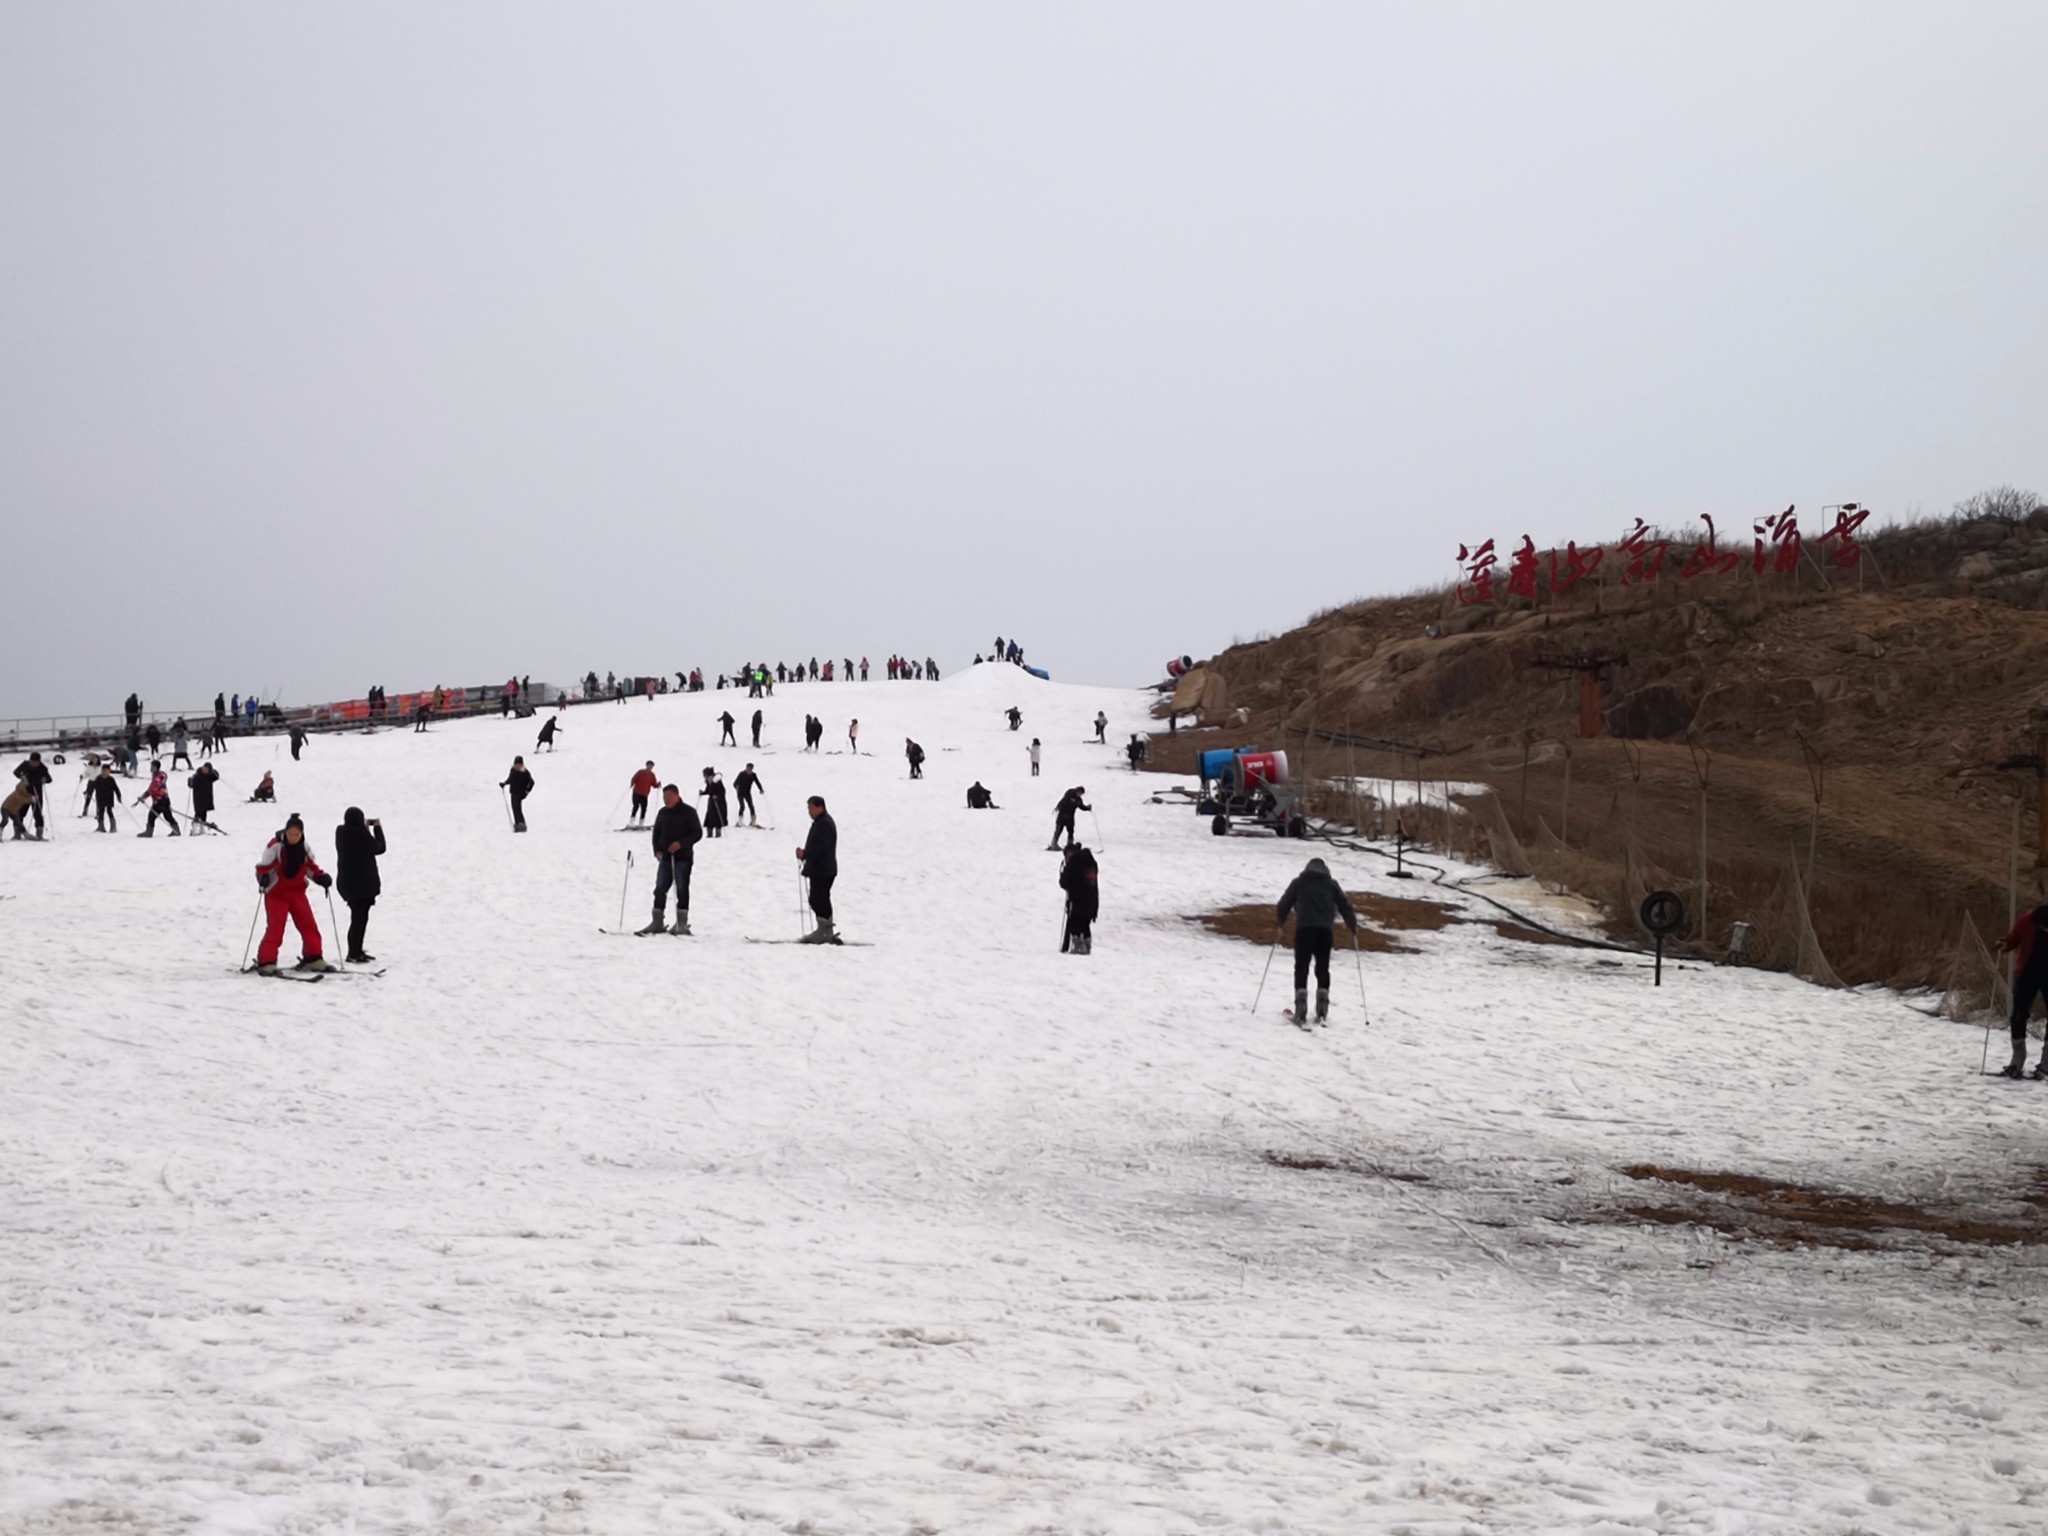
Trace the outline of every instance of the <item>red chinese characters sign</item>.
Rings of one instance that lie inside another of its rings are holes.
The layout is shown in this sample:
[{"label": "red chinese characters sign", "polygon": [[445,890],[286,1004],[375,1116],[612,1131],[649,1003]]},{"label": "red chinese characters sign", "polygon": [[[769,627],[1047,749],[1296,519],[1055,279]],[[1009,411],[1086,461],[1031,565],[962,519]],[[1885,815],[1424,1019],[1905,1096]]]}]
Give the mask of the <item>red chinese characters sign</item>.
[{"label": "red chinese characters sign", "polygon": [[[1852,503],[1823,510],[1834,514],[1834,522],[1810,540],[1801,534],[1794,507],[1754,521],[1748,563],[1755,574],[1795,572],[1803,553],[1818,566],[1823,560],[1837,568],[1855,568],[1862,557],[1856,535],[1869,516],[1869,509]],[[1663,569],[1671,541],[1654,538],[1644,520],[1639,518],[1614,546],[1582,549],[1574,543],[1546,552],[1550,592],[1563,593],[1599,571],[1609,554],[1614,555],[1623,587],[1656,580]],[[1501,591],[1535,602],[1538,596],[1538,575],[1544,566],[1531,537],[1525,534],[1501,573],[1494,539],[1457,547],[1462,579],[1455,589],[1458,602],[1469,605],[1493,602]],[[1686,556],[1677,574],[1684,581],[1731,572],[1746,563],[1742,551],[1721,546],[1713,517],[1701,514],[1706,536]]]}]

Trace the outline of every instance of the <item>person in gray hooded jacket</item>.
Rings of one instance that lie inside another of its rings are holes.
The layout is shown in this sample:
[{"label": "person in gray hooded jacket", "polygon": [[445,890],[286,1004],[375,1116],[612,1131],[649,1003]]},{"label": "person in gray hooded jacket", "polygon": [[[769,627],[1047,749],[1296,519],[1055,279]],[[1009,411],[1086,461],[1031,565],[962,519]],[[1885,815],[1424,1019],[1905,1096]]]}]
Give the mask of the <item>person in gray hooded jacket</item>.
[{"label": "person in gray hooded jacket", "polygon": [[1335,921],[1340,914],[1355,938],[1358,920],[1350,901],[1321,858],[1313,858],[1286,890],[1276,908],[1276,925],[1282,930],[1291,911],[1297,920],[1294,947],[1294,1020],[1305,1027],[1308,1018],[1306,985],[1311,962],[1314,966],[1317,985],[1315,1021],[1325,1022],[1329,1005],[1330,965]]}]

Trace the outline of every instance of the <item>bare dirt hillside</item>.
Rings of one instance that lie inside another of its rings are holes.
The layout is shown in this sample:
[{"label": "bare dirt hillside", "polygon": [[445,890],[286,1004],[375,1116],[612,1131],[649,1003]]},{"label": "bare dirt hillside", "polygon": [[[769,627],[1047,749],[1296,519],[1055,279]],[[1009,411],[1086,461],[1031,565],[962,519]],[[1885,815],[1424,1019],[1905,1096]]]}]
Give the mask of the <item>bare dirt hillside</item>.
[{"label": "bare dirt hillside", "polygon": [[[1675,554],[1655,580],[1624,583],[1619,560],[1567,592],[1461,603],[1456,591],[1347,605],[1275,639],[1237,646],[1207,662],[1179,700],[1200,703],[1197,727],[1152,738],[1152,767],[1187,773],[1199,747],[1244,743],[1289,750],[1297,781],[1400,778],[1485,786],[1458,816],[1403,811],[1403,829],[1546,876],[1602,901],[1622,926],[1645,890],[1675,888],[1698,914],[1704,839],[1706,928],[1694,940],[1720,952],[1738,918],[1754,926],[1756,958],[1828,979],[1938,985],[1982,983],[1989,969],[1974,947],[2003,933],[2010,904],[2040,900],[2034,868],[2036,777],[2028,757],[2048,694],[2048,507],[2023,518],[1918,524],[1873,535],[1853,569],[1805,556],[1794,572],[1738,570],[1683,580]],[[1580,677],[1543,662],[1604,655],[1599,738],[1582,738]],[[1421,750],[1370,750],[1356,737],[1409,743]],[[1324,808],[1345,815],[1349,794],[1325,793]]]}]

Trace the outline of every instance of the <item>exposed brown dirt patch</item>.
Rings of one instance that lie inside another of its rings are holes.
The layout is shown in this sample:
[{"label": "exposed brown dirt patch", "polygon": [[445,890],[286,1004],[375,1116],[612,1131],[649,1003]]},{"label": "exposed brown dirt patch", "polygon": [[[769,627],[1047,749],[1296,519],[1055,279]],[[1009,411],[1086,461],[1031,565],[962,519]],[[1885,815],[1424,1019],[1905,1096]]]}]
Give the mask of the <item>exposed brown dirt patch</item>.
[{"label": "exposed brown dirt patch", "polygon": [[1918,1232],[1968,1245],[2048,1244],[2048,1223],[2021,1223],[1993,1220],[1961,1212],[1877,1199],[1745,1174],[1672,1168],[1653,1164],[1636,1164],[1618,1170],[1631,1179],[1681,1186],[1717,1198],[1684,1206],[1630,1206],[1610,1218],[1710,1227],[1738,1240],[1754,1240],[1784,1245],[1817,1244],[1848,1249],[1870,1249],[1884,1245],[1874,1240],[1885,1233]]},{"label": "exposed brown dirt patch", "polygon": [[[1187,920],[1198,922],[1211,932],[1224,936],[1239,938],[1263,947],[1274,942],[1275,930],[1272,904],[1242,904],[1207,913],[1191,915]],[[1388,934],[1365,923],[1359,929],[1359,949],[1374,953],[1416,953],[1414,947],[1399,943]],[[1340,940],[1340,947],[1349,947],[1348,942]],[[1361,899],[1354,895],[1354,904]]]},{"label": "exposed brown dirt patch", "polygon": [[1323,1172],[1340,1172],[1354,1175],[1380,1177],[1404,1183],[1424,1184],[1430,1181],[1422,1174],[1387,1170],[1356,1161],[1317,1154],[1288,1152],[1269,1149],[1261,1153],[1261,1159],[1272,1166],[1298,1171]]},{"label": "exposed brown dirt patch", "polygon": [[[1501,937],[1533,944],[1575,947],[1574,941],[1508,920],[1467,917],[1441,902],[1424,899],[1351,892],[1350,897],[1361,918],[1360,947],[1373,953],[1415,953],[1415,949],[1389,936],[1399,932],[1438,931],[1454,923],[1480,923],[1491,927]],[[1244,904],[1190,917],[1212,932],[1265,946],[1273,941],[1272,905]],[[1339,947],[1345,947],[1345,938],[1339,936]]]},{"label": "exposed brown dirt patch", "polygon": [[1451,908],[1442,903],[1425,899],[1350,893],[1354,905],[1366,919],[1391,930],[1410,931],[1437,931],[1454,921],[1464,921]]}]

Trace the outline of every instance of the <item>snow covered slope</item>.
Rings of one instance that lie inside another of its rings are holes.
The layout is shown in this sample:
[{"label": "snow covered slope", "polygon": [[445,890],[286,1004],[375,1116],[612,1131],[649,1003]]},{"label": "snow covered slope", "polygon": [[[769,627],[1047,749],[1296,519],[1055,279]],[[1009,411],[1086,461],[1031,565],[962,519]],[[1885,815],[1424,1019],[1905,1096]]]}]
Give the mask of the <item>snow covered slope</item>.
[{"label": "snow covered slope", "polygon": [[[1367,1027],[1353,957],[1340,953],[1332,1028],[1306,1036],[1282,1021],[1284,955],[1252,1014],[1263,951],[1188,923],[1186,915],[1277,895],[1311,849],[1219,838],[1086,738],[1103,707],[1114,744],[1142,725],[1143,696],[1047,684],[994,665],[943,682],[784,687],[761,752],[712,746],[729,692],[572,710],[555,754],[532,754],[536,721],[314,739],[299,765],[275,742],[238,743],[223,760],[222,839],[96,837],[66,814],[52,844],[0,847],[0,1456],[0,1531],[433,1532],[2040,1532],[2048,1521],[2041,1251],[1913,1230],[1808,1244],[1629,1214],[1689,1197],[1619,1169],[1729,1170],[2037,1228],[2048,1087],[1976,1078],[1980,1039],[1882,995],[1828,994],[1770,974],[1686,969],[1656,993],[1634,958],[1516,942],[1477,922],[1398,935],[1417,952],[1366,957]],[[303,811],[322,857],[348,804],[384,818],[392,844],[369,944],[390,973],[299,986],[233,975],[255,903],[251,865],[284,810]],[[755,761],[776,823],[699,848],[691,939],[611,937],[632,850],[627,926],[646,918],[647,839],[619,834],[627,778],[648,757],[682,787]],[[1104,916],[1092,957],[1062,957],[1051,805],[1079,782],[1099,809]],[[825,794],[841,827],[840,924],[873,948],[764,947],[797,934],[802,797]],[[1351,889],[1480,904],[1333,851]],[[495,784],[522,751],[538,779],[526,837],[510,835]],[[263,767],[279,774],[278,810],[239,803]],[[826,718],[826,754],[798,752],[804,711]],[[906,779],[904,736],[930,753],[924,782]],[[978,776],[1004,809],[963,809]],[[1024,747],[1044,738],[1045,776],[1028,778]],[[873,756],[843,753],[849,715]]]}]

